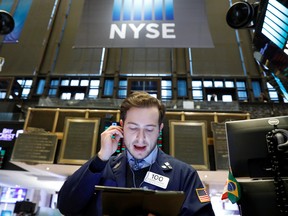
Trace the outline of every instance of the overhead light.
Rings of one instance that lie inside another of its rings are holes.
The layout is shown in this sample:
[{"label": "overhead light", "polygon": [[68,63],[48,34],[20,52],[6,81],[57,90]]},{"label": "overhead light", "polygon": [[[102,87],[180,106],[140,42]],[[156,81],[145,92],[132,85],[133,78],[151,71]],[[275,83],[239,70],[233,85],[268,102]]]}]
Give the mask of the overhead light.
[{"label": "overhead light", "polygon": [[0,11],[0,33],[1,35],[5,35],[11,33],[13,30],[15,26],[15,23],[13,18],[7,11],[1,10]]},{"label": "overhead light", "polygon": [[226,21],[228,25],[232,28],[237,29],[246,28],[250,28],[254,27],[257,15],[257,12],[259,4],[258,2],[256,3],[251,4],[245,1],[241,1],[233,4],[229,9],[226,15]]}]

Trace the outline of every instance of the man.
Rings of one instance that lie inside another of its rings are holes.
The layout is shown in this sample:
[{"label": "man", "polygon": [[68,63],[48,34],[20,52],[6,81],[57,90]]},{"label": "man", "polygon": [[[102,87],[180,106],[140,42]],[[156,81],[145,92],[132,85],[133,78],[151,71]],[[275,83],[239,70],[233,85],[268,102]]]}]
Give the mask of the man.
[{"label": "man", "polygon": [[[163,127],[163,120],[165,113],[165,106],[157,99],[144,92],[135,92],[124,100],[120,108],[120,126],[111,126],[101,134],[101,146],[100,150],[96,156],[87,162],[65,181],[59,193],[58,200],[58,205],[60,212],[66,216],[71,215],[87,215],[89,216],[102,215],[101,201],[99,193],[95,194],[94,185],[100,185],[118,187],[139,187],[155,190],[184,191],[185,195],[185,200],[179,215],[184,216],[207,216],[214,215],[210,201],[195,169],[189,165],[178,160],[165,153],[157,147],[157,140],[160,132]],[[167,184],[163,187],[159,187],[148,179],[146,173],[153,172],[167,180]],[[117,149],[118,143],[122,137],[126,147],[126,151],[116,156],[112,156]],[[209,199],[202,199],[203,193]],[[202,195],[198,195],[200,191]],[[143,166],[139,167],[140,163]],[[110,207],[113,208],[113,203]]]}]

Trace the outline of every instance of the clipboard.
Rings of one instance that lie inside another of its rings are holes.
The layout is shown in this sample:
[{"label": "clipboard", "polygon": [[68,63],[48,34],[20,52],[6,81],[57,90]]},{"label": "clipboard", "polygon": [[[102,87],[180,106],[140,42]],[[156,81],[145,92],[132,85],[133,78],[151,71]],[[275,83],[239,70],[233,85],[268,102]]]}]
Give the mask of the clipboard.
[{"label": "clipboard", "polygon": [[182,206],[185,198],[185,195],[183,191],[163,191],[138,188],[111,187],[105,186],[100,186],[96,185],[95,188],[96,193],[102,192],[102,210],[104,216],[133,216],[137,215],[141,216],[150,213],[156,214],[158,216],[174,216],[179,215]]}]

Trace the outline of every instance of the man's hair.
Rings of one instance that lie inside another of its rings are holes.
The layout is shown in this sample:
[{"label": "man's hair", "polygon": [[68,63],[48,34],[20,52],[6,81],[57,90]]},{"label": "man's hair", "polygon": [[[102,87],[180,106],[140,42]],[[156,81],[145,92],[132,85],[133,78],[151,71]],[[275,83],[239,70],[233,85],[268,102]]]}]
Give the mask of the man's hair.
[{"label": "man's hair", "polygon": [[134,107],[139,108],[144,108],[157,107],[159,111],[159,125],[162,123],[165,115],[165,107],[163,103],[161,101],[147,93],[148,92],[140,92],[142,91],[134,92],[127,97],[122,103],[120,107],[120,118],[124,121],[125,121],[127,112],[130,108]]}]

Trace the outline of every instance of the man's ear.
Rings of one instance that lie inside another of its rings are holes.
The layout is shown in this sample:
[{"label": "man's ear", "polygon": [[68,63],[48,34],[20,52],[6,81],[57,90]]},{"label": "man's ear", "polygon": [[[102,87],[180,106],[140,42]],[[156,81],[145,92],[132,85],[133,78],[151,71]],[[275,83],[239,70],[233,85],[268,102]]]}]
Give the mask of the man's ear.
[{"label": "man's ear", "polygon": [[121,118],[120,122],[120,126],[123,127],[123,120]]}]

